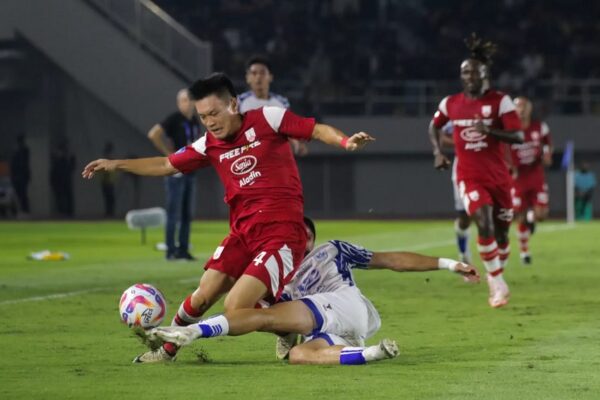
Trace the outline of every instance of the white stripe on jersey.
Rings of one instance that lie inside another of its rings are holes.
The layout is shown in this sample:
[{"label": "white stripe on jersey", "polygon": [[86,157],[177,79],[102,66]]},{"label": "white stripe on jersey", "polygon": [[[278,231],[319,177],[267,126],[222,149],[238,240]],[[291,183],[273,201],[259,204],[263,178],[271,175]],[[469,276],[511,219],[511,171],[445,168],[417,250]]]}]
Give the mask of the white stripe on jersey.
[{"label": "white stripe on jersey", "polygon": [[275,132],[278,132],[282,120],[286,111],[286,109],[278,107],[268,106],[263,108],[263,114],[268,123]]},{"label": "white stripe on jersey", "polygon": [[541,135],[544,136],[548,135],[550,132],[549,127],[546,122],[541,122]]},{"label": "white stripe on jersey", "polygon": [[438,108],[440,112],[447,117],[448,115],[447,107],[447,103],[449,96],[448,96],[441,100]]},{"label": "white stripe on jersey", "polygon": [[498,111],[499,116],[501,116],[506,113],[513,111],[516,109],[514,104],[509,95],[504,95],[502,99],[501,100],[499,107],[499,113]]},{"label": "white stripe on jersey", "polygon": [[195,151],[203,155],[206,155],[206,135],[205,135],[200,138],[194,142],[192,143],[192,147],[193,147]]}]

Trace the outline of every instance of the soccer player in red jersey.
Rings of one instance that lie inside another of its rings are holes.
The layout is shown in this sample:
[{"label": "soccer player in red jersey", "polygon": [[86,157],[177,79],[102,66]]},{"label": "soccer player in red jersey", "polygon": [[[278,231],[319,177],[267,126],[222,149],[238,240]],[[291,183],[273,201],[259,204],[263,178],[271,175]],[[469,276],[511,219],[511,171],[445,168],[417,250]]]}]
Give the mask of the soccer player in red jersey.
[{"label": "soccer player in red jersey", "polygon": [[521,125],[513,103],[508,95],[492,89],[486,89],[483,80],[487,79],[491,55],[494,49],[492,44],[473,37],[468,44],[472,54],[460,64],[460,74],[463,92],[446,97],[440,102],[439,107],[430,124],[429,133],[435,158],[434,165],[436,169],[447,169],[451,163],[442,152],[440,144],[441,129],[450,120],[453,125],[453,139],[458,160],[457,169],[457,180],[466,211],[472,217],[478,228],[478,249],[487,272],[487,278],[490,291],[489,304],[495,308],[507,304],[510,295],[508,286],[503,277],[503,271],[509,255],[509,245],[508,232],[513,215],[511,194],[512,180],[505,161],[505,143],[522,143]]},{"label": "soccer player in red jersey", "polygon": [[[259,300],[276,301],[287,283],[291,280],[304,255],[306,236],[303,220],[303,201],[302,188],[296,164],[287,140],[291,137],[303,140],[316,139],[330,145],[353,151],[361,148],[374,139],[362,131],[348,138],[335,127],[316,123],[313,118],[303,118],[283,108],[265,107],[240,115],[235,91],[231,80],[223,74],[217,73],[194,83],[189,90],[200,119],[208,131],[202,138],[169,156],[126,160],[111,160],[101,159],[90,162],[82,172],[83,178],[91,178],[98,171],[121,170],[140,175],[161,176],[190,172],[211,165],[216,171],[225,187],[225,200],[230,208],[230,232],[207,263],[197,290],[185,299],[173,320],[173,324],[181,326],[193,323],[226,292],[225,310],[254,307]],[[166,345],[157,351],[145,353],[137,358],[137,362],[152,362],[172,359],[178,349],[173,345]]]},{"label": "soccer player in red jersey", "polygon": [[550,132],[548,126],[544,121],[532,120],[532,104],[526,97],[518,97],[513,101],[520,119],[524,133],[524,144],[511,144],[511,154],[515,173],[513,199],[513,205],[518,223],[518,230],[517,234],[520,244],[520,253],[521,261],[526,265],[531,264],[531,257],[529,251],[529,238],[533,234],[536,221],[542,221],[548,216],[548,208],[549,196],[544,174],[544,166],[550,166],[552,162],[552,146]]}]

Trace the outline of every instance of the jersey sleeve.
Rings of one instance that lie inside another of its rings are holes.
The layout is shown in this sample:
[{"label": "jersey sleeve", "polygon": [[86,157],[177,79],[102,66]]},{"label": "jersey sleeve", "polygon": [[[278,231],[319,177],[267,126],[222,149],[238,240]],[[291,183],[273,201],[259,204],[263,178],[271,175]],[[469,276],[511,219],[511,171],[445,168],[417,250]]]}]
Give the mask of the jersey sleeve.
[{"label": "jersey sleeve", "polygon": [[210,165],[209,159],[206,155],[206,136],[203,136],[191,145],[185,146],[169,156],[168,158],[170,162],[176,169],[185,174],[206,166]]},{"label": "jersey sleeve", "polygon": [[434,114],[432,121],[434,126],[438,129],[442,129],[450,120],[448,116],[447,105],[448,97],[445,97],[440,103],[437,110]]},{"label": "jersey sleeve", "polygon": [[310,140],[316,123],[315,118],[308,118],[299,116],[290,111],[283,108],[267,106],[262,109],[264,117],[273,130],[278,133],[297,139],[306,140]]},{"label": "jersey sleeve", "polygon": [[522,129],[521,123],[512,100],[509,95],[504,95],[500,102],[499,109],[498,113],[503,125],[503,129],[507,131],[517,131]]},{"label": "jersey sleeve", "polygon": [[373,255],[372,252],[360,246],[342,241],[334,240],[329,242],[334,245],[338,251],[338,257],[342,264],[349,265],[353,269],[367,269]]}]

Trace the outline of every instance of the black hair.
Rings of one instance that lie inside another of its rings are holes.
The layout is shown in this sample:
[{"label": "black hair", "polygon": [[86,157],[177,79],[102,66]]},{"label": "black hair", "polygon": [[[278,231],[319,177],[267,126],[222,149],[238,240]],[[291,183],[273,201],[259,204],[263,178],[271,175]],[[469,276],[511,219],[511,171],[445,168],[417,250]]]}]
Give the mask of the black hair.
[{"label": "black hair", "polygon": [[236,97],[236,93],[232,81],[226,74],[218,72],[219,73],[214,73],[203,79],[200,79],[193,83],[188,90],[190,95],[191,99],[197,101],[214,94],[220,98],[224,98],[228,96]]},{"label": "black hair", "polygon": [[497,51],[497,45],[494,43],[488,40],[487,41],[479,37],[476,33],[472,33],[469,37],[465,38],[464,41],[466,45],[469,52],[469,58],[474,59],[480,62],[485,65],[489,68],[493,61],[493,57]]},{"label": "black hair", "polygon": [[304,217],[304,223],[309,229],[312,233],[314,238],[316,239],[316,230],[314,222],[309,217],[305,216]]},{"label": "black hair", "polygon": [[272,66],[270,62],[266,57],[258,55],[257,55],[250,57],[246,63],[246,70],[250,69],[252,65],[256,64],[260,64],[265,66],[269,71],[270,72],[272,72]]}]

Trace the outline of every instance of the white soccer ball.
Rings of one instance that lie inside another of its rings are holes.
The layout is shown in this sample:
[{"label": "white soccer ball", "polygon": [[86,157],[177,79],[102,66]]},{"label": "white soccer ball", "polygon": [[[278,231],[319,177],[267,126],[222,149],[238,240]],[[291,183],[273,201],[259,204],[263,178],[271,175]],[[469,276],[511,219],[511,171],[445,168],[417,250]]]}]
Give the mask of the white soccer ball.
[{"label": "white soccer ball", "polygon": [[167,310],[165,298],[159,290],[150,284],[135,284],[123,292],[119,304],[119,309],[121,320],[130,327],[139,326],[146,330],[160,325],[163,320]]}]

